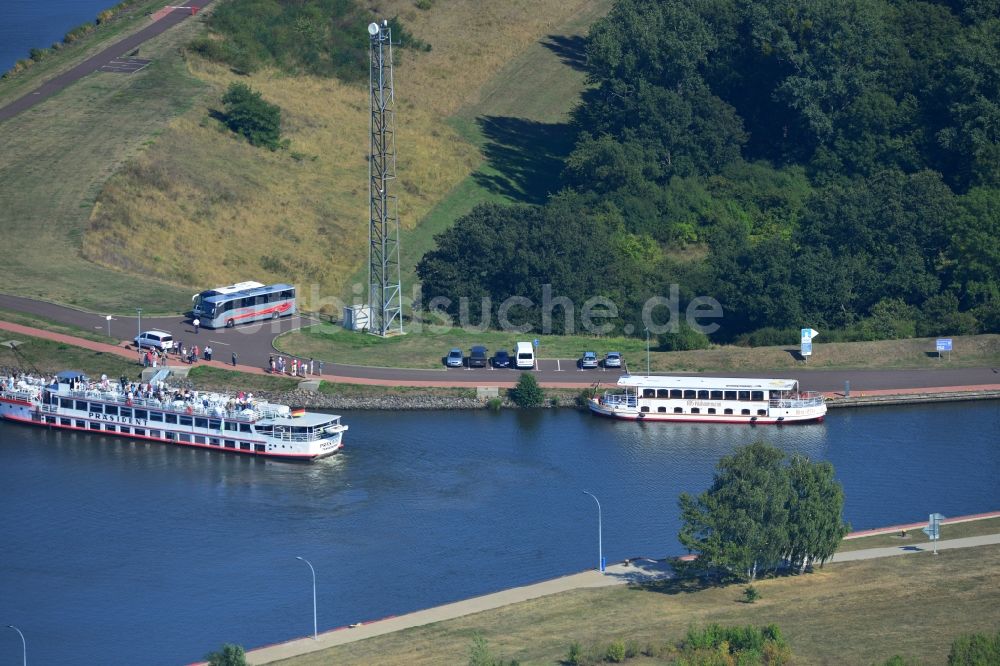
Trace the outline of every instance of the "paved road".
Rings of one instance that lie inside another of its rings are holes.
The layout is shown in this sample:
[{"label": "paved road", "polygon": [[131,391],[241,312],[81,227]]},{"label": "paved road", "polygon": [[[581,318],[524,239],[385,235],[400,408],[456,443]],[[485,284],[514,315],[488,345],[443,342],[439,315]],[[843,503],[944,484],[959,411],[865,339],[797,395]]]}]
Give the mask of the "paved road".
[{"label": "paved road", "polygon": [[[46,82],[35,90],[14,101],[0,109],[0,122],[12,117],[48,98],[78,80],[100,69],[115,59],[125,55],[145,42],[179,23],[192,14],[191,10],[178,8],[170,12],[155,22],[106,48],[78,65]],[[199,0],[196,6],[201,7],[210,3],[212,0]]]},{"label": "paved road", "polygon": [[[195,335],[189,319],[181,314],[165,317],[129,317],[114,317],[111,322],[111,342],[134,339],[140,327],[144,330],[155,328],[166,330],[186,344],[212,344],[216,358],[226,360],[235,351],[241,363],[266,368],[269,354],[274,353],[273,340],[279,334],[313,322],[309,319],[298,316],[225,329],[211,330],[202,328],[199,334]],[[799,379],[803,388],[819,391],[842,391],[847,380],[853,392],[900,389],[1000,384],[1000,372],[993,368],[944,368],[909,370],[804,370],[768,372],[767,377]],[[509,386],[517,382],[518,372],[504,369],[400,369],[336,364],[325,358],[324,375],[346,379],[451,386]],[[0,308],[32,314],[53,321],[106,334],[109,327],[104,315],[46,302],[0,294]],[[605,386],[615,384],[620,373],[614,370],[578,370],[573,359],[541,359],[535,374],[540,382],[552,386],[585,387],[599,382]],[[703,373],[707,376],[727,376],[726,373]],[[763,376],[753,372],[746,376]]]},{"label": "paved road", "polygon": [[[318,639],[302,638],[249,651],[246,658],[249,664],[265,664],[401,630],[456,618],[540,597],[576,589],[600,587],[654,580],[671,576],[669,566],[659,560],[637,559],[628,565],[621,563],[609,566],[605,575],[593,570],[461,601],[386,619],[328,631],[319,635]],[[931,554],[931,547],[928,542],[912,545],[851,551],[835,555],[830,561],[836,563],[919,553]],[[945,551],[951,549],[1000,544],[1000,534],[939,541],[937,551]]]}]

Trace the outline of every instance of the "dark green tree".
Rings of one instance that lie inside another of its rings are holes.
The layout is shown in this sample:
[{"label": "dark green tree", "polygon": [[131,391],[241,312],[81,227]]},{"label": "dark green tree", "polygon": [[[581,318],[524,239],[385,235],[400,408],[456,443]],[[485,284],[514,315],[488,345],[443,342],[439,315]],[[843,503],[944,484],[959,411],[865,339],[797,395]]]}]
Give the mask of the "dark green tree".
[{"label": "dark green tree", "polygon": [[949,666],[985,666],[1000,663],[1000,632],[994,635],[983,633],[968,634],[960,636],[953,641],[947,662]]},{"label": "dark green tree", "polygon": [[694,563],[697,568],[708,571],[719,570],[737,579],[753,581],[762,572],[775,570],[780,564],[788,542],[788,500],[791,488],[788,476],[781,465],[785,454],[769,444],[758,442],[738,450],[731,456],[724,457],[718,462],[712,486],[697,497],[684,493],[679,497],[683,525],[679,537],[681,544],[699,555]]},{"label": "dark green tree", "polygon": [[833,466],[828,462],[813,463],[803,456],[797,455],[792,458],[787,470],[790,481],[790,493],[788,503],[788,546],[786,557],[790,565],[801,572],[814,562],[824,563],[833,555],[844,536],[848,533],[849,527],[842,519],[844,497],[842,486],[835,480]]},{"label": "dark green tree", "polygon": [[209,653],[206,657],[209,666],[247,666],[246,657],[244,649],[240,645],[232,644],[225,644],[220,651]]},{"label": "dark green tree", "polygon": [[520,407],[536,407],[541,405],[544,400],[544,392],[538,384],[533,374],[524,371],[521,375],[515,387],[511,388],[509,392],[510,397],[513,402]]},{"label": "dark green tree", "polygon": [[222,99],[225,110],[225,120],[227,125],[233,132],[243,135],[252,145],[266,147],[273,151],[280,147],[281,123],[281,111],[279,107],[264,100],[259,92],[254,91],[245,83],[233,82]]}]

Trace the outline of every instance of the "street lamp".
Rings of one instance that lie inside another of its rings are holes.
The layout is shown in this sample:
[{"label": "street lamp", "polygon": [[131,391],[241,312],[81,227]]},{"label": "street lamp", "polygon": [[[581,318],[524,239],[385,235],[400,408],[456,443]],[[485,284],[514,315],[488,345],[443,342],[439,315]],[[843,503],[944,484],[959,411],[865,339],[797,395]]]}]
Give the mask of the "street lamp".
[{"label": "street lamp", "polygon": [[315,571],[312,564],[306,559],[300,556],[296,556],[296,559],[303,561],[308,565],[312,573],[313,608],[314,624],[314,640],[318,640],[317,617],[316,588],[316,578]]},{"label": "street lamp", "polygon": [[16,631],[19,635],[21,639],[22,643],[22,648],[23,666],[27,666],[26,653],[26,641],[24,636],[20,629],[13,625],[7,625],[7,627],[12,629]]},{"label": "street lamp", "polygon": [[650,354],[649,333],[649,329],[647,328],[645,329],[646,335],[646,340],[647,362],[647,375],[651,374],[650,373]]},{"label": "street lamp", "polygon": [[599,556],[599,571],[604,572],[605,570],[605,561],[603,556],[602,537],[602,514],[600,502],[595,495],[587,491],[582,491],[583,493],[592,497],[597,504],[598,512],[598,534]]},{"label": "street lamp", "polygon": [[142,309],[140,308],[136,308],[137,314],[137,329],[138,327],[137,335],[141,336],[142,332],[141,325],[141,315]]}]

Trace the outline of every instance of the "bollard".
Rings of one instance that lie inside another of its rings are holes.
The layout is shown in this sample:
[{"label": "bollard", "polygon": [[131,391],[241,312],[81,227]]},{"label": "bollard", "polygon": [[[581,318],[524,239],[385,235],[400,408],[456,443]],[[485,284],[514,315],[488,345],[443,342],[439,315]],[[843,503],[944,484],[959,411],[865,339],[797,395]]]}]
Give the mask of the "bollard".
[{"label": "bollard", "polygon": [[849,380],[845,380],[845,388],[844,393],[845,397],[850,397],[850,384]]}]

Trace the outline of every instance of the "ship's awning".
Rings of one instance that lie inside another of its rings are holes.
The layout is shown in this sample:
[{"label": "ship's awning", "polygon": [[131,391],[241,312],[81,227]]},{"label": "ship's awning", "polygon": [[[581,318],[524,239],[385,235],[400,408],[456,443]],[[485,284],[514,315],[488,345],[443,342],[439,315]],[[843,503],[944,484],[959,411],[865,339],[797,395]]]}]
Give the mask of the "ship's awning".
[{"label": "ship's awning", "polygon": [[83,372],[77,371],[67,370],[59,372],[55,375],[58,382],[63,383],[68,383],[75,380],[82,381],[87,381],[87,377]]},{"label": "ship's awning", "polygon": [[312,412],[308,412],[301,417],[278,417],[264,418],[257,421],[258,425],[268,425],[292,427],[314,427],[322,425],[326,425],[340,418],[336,415]]},{"label": "ship's awning", "polygon": [[642,388],[686,389],[745,390],[792,391],[797,389],[798,380],[790,379],[731,378],[676,376],[624,375],[618,381],[619,387]]}]

